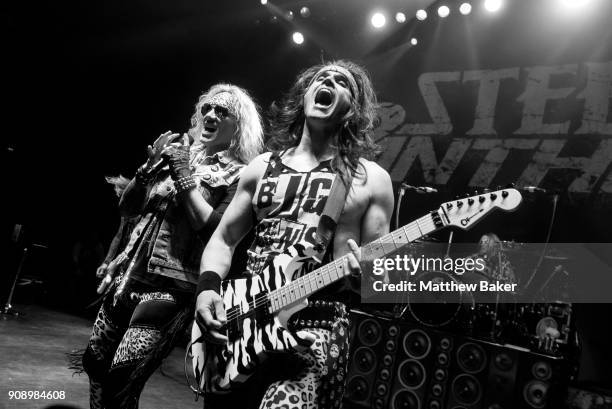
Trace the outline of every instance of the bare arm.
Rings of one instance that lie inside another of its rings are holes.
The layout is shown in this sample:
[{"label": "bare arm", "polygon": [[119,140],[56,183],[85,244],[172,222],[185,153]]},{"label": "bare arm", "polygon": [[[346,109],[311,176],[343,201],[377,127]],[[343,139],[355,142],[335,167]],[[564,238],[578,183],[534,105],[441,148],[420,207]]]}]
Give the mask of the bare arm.
[{"label": "bare arm", "polygon": [[[360,181],[356,181],[357,186],[354,185],[349,198],[349,203],[344,215],[348,219],[343,221],[337,230],[334,240],[334,258],[338,258],[348,253],[347,268],[353,276],[360,274],[361,270],[358,260],[361,260],[362,255],[358,246],[368,243],[388,233],[394,204],[392,185],[388,173],[378,165],[373,162],[363,161],[367,177],[363,185],[359,186]],[[359,287],[356,282],[352,282],[351,286],[357,292]]]},{"label": "bare arm", "polygon": [[364,182],[357,179],[353,183],[353,187],[349,193],[349,197],[334,238],[334,258],[338,258],[350,251],[346,241],[351,240],[360,245],[368,243],[388,233],[394,204],[394,200],[391,181],[387,172],[375,163],[363,161],[367,177]]},{"label": "bare arm", "polygon": [[361,228],[361,244],[366,244],[388,233],[389,233],[390,223],[394,206],[394,199],[391,179],[388,173],[378,165],[373,162],[369,162],[368,179],[367,184],[370,188],[371,193],[369,205],[362,219]]}]

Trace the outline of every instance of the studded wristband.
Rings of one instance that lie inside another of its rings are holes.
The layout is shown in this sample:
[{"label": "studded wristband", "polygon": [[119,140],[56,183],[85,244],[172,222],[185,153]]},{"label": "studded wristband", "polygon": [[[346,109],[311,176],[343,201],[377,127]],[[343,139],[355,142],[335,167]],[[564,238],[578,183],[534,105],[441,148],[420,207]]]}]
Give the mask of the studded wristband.
[{"label": "studded wristband", "polygon": [[197,185],[193,177],[194,176],[186,176],[180,178],[175,181],[175,186],[177,193],[180,193],[188,191],[196,188],[198,186]]}]

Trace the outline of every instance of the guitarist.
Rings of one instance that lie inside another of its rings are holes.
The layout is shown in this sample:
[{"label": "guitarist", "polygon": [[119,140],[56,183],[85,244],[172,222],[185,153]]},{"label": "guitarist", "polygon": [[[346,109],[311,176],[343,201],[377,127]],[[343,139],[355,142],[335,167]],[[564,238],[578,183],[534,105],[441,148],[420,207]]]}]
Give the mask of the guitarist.
[{"label": "guitarist", "polygon": [[[228,339],[219,329],[226,320],[225,309],[220,294],[221,281],[226,278],[235,247],[251,227],[255,227],[256,237],[249,251],[247,274],[258,274],[274,257],[288,248],[315,248],[317,227],[334,179],[338,175],[345,181],[350,180],[350,187],[332,239],[327,249],[318,247],[322,256],[337,258],[352,252],[345,266],[353,275],[360,272],[358,243],[367,243],[387,233],[394,204],[391,181],[387,172],[370,160],[378,148],[372,139],[375,117],[376,99],[369,77],[363,68],[349,61],[338,61],[330,64],[313,66],[301,73],[281,104],[272,107],[272,132],[269,144],[272,152],[257,156],[243,172],[235,195],[203,253],[196,305],[196,317],[208,342],[223,343]],[[227,394],[206,394],[205,408],[250,407],[330,408],[340,407],[348,356],[348,323],[345,306],[337,301],[344,300],[343,285],[312,297],[326,300],[310,304],[308,319],[293,318],[293,330],[306,330],[314,336],[315,342],[305,351],[271,357],[243,385]],[[303,264],[290,280],[317,268],[322,263],[312,260]]]},{"label": "guitarist", "polygon": [[245,90],[232,84],[216,84],[200,96],[196,104],[189,131],[184,135],[164,133],[147,149],[148,159],[122,194],[120,206],[123,215],[138,217],[138,222],[122,250],[112,262],[120,273],[101,306],[83,357],[83,366],[90,379],[90,408],[138,408],[139,395],[147,380],[170,351],[181,328],[191,315],[202,250],[236,191],[237,181],[246,164],[263,150],[263,133],[257,106]]}]

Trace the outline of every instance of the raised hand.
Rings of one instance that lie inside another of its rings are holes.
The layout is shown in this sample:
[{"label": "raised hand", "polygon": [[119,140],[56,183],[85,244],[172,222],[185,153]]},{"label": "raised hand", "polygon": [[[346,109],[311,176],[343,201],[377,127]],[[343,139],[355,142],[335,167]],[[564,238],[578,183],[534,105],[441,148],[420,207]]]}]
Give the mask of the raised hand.
[{"label": "raised hand", "polygon": [[[171,177],[175,180],[191,176],[191,171],[189,163],[189,140],[187,134],[183,134],[182,138],[180,142],[174,142],[170,143],[162,150],[161,155],[162,157],[167,159],[170,167]],[[176,141],[177,137],[172,140]]]},{"label": "raised hand", "polygon": [[180,134],[167,131],[159,136],[152,144],[147,146],[147,160],[146,167],[150,168],[162,159],[162,153],[164,148],[169,144],[175,141],[180,135]]}]

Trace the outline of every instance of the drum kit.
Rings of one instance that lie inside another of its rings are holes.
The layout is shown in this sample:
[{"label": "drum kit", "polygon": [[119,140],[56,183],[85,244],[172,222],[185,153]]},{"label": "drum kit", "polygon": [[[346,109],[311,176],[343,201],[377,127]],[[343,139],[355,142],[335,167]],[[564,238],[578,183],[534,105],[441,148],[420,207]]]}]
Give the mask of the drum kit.
[{"label": "drum kit", "polygon": [[502,241],[495,256],[499,262],[498,266],[502,265],[501,259],[505,260],[504,265],[517,267],[513,272],[528,271],[526,275],[504,274],[498,269],[485,269],[481,272],[474,270],[459,276],[445,271],[423,271],[418,278],[420,281],[443,282],[466,284],[463,288],[477,288],[468,284],[484,282],[488,283],[499,282],[516,283],[516,291],[506,291],[489,294],[485,301],[479,296],[478,291],[464,290],[445,292],[443,296],[428,294],[429,298],[425,300],[417,293],[409,293],[406,304],[395,307],[396,316],[428,327],[460,333],[475,338],[506,345],[511,345],[544,354],[559,356],[567,354],[575,336],[572,318],[572,304],[566,300],[568,294],[557,292],[554,296],[547,291],[553,282],[563,287],[563,280],[567,278],[560,271],[566,272],[565,267],[569,261],[568,257],[560,255],[546,248],[546,252],[536,254],[527,244]]}]

